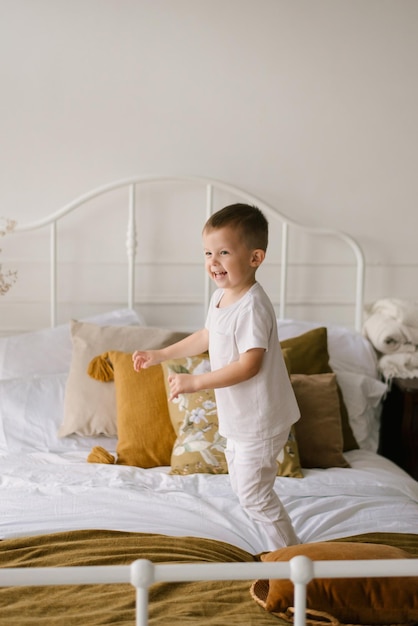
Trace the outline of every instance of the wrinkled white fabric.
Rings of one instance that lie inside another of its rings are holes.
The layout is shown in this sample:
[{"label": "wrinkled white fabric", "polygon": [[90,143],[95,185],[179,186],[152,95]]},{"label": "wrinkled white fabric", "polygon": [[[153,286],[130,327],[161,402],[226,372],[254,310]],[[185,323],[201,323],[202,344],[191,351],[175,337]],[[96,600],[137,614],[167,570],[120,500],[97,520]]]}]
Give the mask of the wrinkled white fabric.
[{"label": "wrinkled white fabric", "polygon": [[401,353],[385,355],[379,359],[379,368],[386,380],[389,380],[394,377],[405,378],[413,378],[418,377],[418,352],[411,353],[405,352],[407,353]]},{"label": "wrinkled white fabric", "polygon": [[[232,491],[228,475],[195,474],[188,476],[169,476],[169,468],[142,469],[124,466],[88,464],[83,453],[71,452],[60,455],[42,452],[25,455],[0,455],[0,538],[5,538],[90,528],[166,534],[173,536],[195,536],[216,539],[238,546],[252,553],[258,553],[266,549],[266,539],[260,527],[245,514]],[[365,450],[355,450],[345,454],[352,468],[335,468],[323,470],[304,470],[304,479],[276,478],[275,488],[291,519],[297,535],[302,542],[318,541],[370,532],[393,532],[416,533],[418,514],[418,483],[387,459]]]}]

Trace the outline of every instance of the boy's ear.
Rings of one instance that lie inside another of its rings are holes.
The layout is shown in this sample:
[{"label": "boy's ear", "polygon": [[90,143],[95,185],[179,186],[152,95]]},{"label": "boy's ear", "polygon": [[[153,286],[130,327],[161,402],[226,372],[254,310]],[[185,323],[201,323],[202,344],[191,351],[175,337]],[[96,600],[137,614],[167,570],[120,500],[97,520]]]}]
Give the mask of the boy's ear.
[{"label": "boy's ear", "polygon": [[251,264],[254,267],[259,267],[262,263],[264,261],[265,257],[266,254],[264,250],[260,249],[256,249],[252,251]]}]

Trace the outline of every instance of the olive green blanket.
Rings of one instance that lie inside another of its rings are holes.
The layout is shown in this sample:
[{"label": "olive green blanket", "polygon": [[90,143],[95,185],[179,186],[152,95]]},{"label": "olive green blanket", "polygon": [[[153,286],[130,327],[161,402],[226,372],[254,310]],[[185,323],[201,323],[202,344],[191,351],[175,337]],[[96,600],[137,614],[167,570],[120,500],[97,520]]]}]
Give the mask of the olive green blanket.
[{"label": "olive green blanket", "polygon": [[[128,565],[137,559],[148,559],[156,563],[181,562],[237,562],[258,561],[258,557],[240,549],[218,541],[187,537],[171,537],[153,534],[85,530],[0,541],[0,567],[48,567],[107,565]],[[108,625],[135,626],[135,589],[129,584],[100,584],[36,587],[0,588],[0,626],[101,626]],[[150,587],[149,626],[253,626],[268,626],[286,623],[264,611],[252,598],[249,591],[252,580],[226,582],[157,583]],[[418,557],[418,535],[403,535],[384,533],[375,533],[345,539],[352,541],[383,543],[401,547]]]}]

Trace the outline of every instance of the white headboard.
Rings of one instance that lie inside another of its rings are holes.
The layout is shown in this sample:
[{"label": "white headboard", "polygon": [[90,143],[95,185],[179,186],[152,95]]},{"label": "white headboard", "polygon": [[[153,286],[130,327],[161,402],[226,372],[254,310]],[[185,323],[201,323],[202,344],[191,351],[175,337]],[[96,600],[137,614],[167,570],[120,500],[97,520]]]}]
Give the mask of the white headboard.
[{"label": "white headboard", "polygon": [[[81,219],[87,219],[89,206],[94,205],[93,231],[104,227],[111,212],[116,220],[125,220],[127,269],[125,306],[146,309],[145,317],[150,325],[161,324],[159,312],[169,307],[176,298],[183,304],[191,298],[180,290],[165,297],[158,285],[154,294],[146,290],[143,283],[156,284],[148,275],[151,265],[171,264],[159,248],[159,233],[167,223],[169,231],[164,237],[169,241],[171,224],[177,224],[184,236],[176,235],[177,246],[184,255],[178,264],[177,277],[186,274],[189,255],[187,247],[192,239],[199,241],[202,225],[212,212],[232,202],[245,202],[256,205],[264,212],[270,223],[270,243],[265,265],[271,264],[266,270],[267,290],[277,307],[278,318],[296,317],[315,321],[312,311],[329,309],[328,322],[341,323],[334,314],[336,308],[344,309],[344,323],[360,331],[362,323],[365,266],[363,253],[357,242],[347,234],[325,228],[308,227],[298,224],[262,200],[243,190],[221,181],[198,176],[144,175],[118,180],[96,188],[76,198],[61,208],[34,222],[19,224],[15,230],[16,235],[49,229],[49,297],[49,324],[54,325],[68,319],[60,319],[60,285],[63,278],[61,274],[61,233],[65,233],[65,222],[71,214],[79,214],[78,220],[67,237],[67,243],[71,239],[73,247],[86,234]],[[13,315],[18,303],[25,304],[25,294],[18,288],[26,268],[30,272],[30,257],[22,255],[13,257],[18,264],[19,280],[4,300]],[[203,260],[189,258],[192,266],[200,265],[198,282],[204,286],[195,297],[205,312],[211,293],[211,285],[208,277],[202,278]],[[159,195],[154,209],[148,207],[146,219],[142,214],[142,205],[152,203],[152,194],[155,189],[166,195]],[[61,317],[79,315],[70,308],[79,297],[71,294]],[[122,195],[117,195],[116,209],[106,199],[117,191],[126,193],[122,216],[121,207]],[[331,272],[331,277],[313,279],[314,270]],[[110,264],[100,276],[103,281],[109,280]],[[77,251],[73,266],[82,262],[81,245],[79,255]],[[153,219],[153,236],[148,238],[147,227]],[[113,240],[109,239],[104,245],[113,252]],[[173,273],[168,281],[173,288],[176,279]],[[181,193],[179,201],[174,197],[179,189]],[[167,323],[162,322],[166,327],[171,317],[167,312]],[[78,267],[78,277],[85,277]],[[196,319],[196,328],[203,322]],[[173,318],[171,326],[179,324]],[[322,321],[323,313],[316,315]],[[335,273],[341,269],[341,277]],[[189,203],[188,213],[185,207]]]}]

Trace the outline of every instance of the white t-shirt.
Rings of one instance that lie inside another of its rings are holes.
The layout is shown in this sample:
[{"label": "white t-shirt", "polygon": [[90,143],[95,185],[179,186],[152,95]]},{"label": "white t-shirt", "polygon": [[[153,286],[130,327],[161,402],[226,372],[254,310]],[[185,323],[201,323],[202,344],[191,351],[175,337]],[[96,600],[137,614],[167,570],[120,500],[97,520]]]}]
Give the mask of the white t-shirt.
[{"label": "white t-shirt", "polygon": [[209,334],[209,354],[212,370],[217,370],[238,359],[240,354],[254,348],[263,348],[265,352],[260,370],[257,375],[245,381],[229,387],[215,389],[219,423],[219,433],[225,437],[238,441],[250,441],[256,439],[268,439],[286,430],[299,419],[300,413],[289,378],[279,343],[275,313],[270,300],[259,283],[255,283],[240,300],[227,307],[217,307],[223,295],[223,289],[216,290],[211,299],[206,324]]}]

